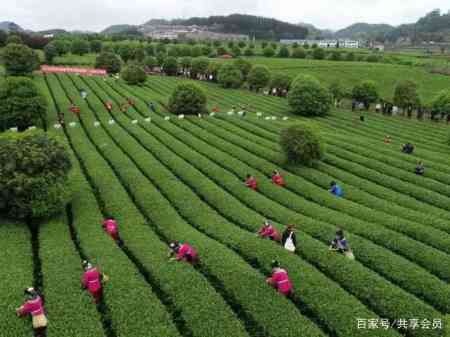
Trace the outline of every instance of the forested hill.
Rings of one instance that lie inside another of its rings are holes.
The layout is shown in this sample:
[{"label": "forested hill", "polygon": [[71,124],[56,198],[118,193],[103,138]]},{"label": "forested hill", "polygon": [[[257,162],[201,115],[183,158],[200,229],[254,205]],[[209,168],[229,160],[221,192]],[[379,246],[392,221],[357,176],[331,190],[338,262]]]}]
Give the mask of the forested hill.
[{"label": "forested hill", "polygon": [[405,24],[398,27],[386,35],[387,39],[391,41],[395,41],[408,38],[419,42],[422,41],[450,42],[450,13],[441,14],[440,10],[437,9],[429,13],[420,19],[416,23],[410,24]]},{"label": "forested hill", "polygon": [[335,34],[336,38],[342,38],[357,39],[368,40],[375,39],[380,36],[383,36],[387,33],[393,30],[396,27],[386,24],[375,24],[361,23],[357,23],[338,31]]},{"label": "forested hill", "polygon": [[[224,33],[245,34],[258,39],[301,39],[305,38],[308,32],[307,28],[293,24],[281,21],[275,19],[255,16],[238,14],[233,14],[228,16],[212,16],[205,18],[199,17],[195,17],[187,19],[179,19],[168,21],[156,20],[159,24],[163,23],[189,26],[194,25],[207,27],[212,31]],[[156,23],[154,19],[143,25],[152,25]]]}]

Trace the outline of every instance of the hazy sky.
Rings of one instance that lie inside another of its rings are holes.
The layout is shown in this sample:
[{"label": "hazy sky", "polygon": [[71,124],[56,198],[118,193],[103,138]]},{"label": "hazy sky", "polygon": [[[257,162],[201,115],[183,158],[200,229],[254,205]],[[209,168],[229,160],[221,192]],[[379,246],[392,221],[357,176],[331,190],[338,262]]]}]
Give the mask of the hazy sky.
[{"label": "hazy sky", "polygon": [[272,17],[294,23],[301,22],[311,23],[321,28],[339,29],[356,22],[383,23],[397,24],[412,22],[416,20],[424,14],[437,7],[446,12],[450,7],[448,0],[410,0],[406,1],[380,0],[313,0],[309,1],[295,0],[127,0],[12,0],[0,0],[0,21],[14,21],[25,29],[40,30],[52,28],[62,28],[70,30],[90,30],[99,31],[112,24],[140,24],[152,18],[185,18],[193,16],[225,15],[235,13],[242,13]]}]

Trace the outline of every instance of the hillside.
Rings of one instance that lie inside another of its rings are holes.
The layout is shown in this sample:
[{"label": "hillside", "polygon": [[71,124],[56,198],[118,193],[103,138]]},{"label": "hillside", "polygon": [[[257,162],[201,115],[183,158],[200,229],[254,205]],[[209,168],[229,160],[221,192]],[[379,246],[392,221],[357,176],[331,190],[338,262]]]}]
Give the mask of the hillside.
[{"label": "hillside", "polygon": [[308,32],[307,28],[293,24],[274,19],[249,15],[235,14],[227,16],[211,16],[206,18],[200,17],[195,17],[187,19],[178,19],[169,21],[159,20],[152,20],[144,24],[142,27],[143,28],[157,24],[164,24],[190,26],[195,25],[205,27],[209,30],[216,32],[223,33],[244,34],[252,37],[254,36],[258,39],[278,39],[285,38],[300,39],[305,38]]},{"label": "hillside", "polygon": [[386,35],[387,39],[394,42],[403,39],[409,39],[418,42],[425,41],[446,42],[450,42],[450,13],[441,14],[440,10],[434,10],[420,19],[415,23],[401,25]]},{"label": "hillside", "polygon": [[114,34],[118,34],[127,32],[131,30],[135,30],[137,26],[126,24],[116,24],[118,25],[113,25],[108,27],[99,33],[109,35]]},{"label": "hillside", "polygon": [[308,29],[308,33],[307,38],[310,39],[330,39],[334,37],[334,32],[328,29],[320,29],[311,24],[302,22],[297,24],[297,25],[305,28]]},{"label": "hillside", "polygon": [[357,23],[336,32],[335,35],[338,38],[357,39],[361,39],[365,40],[370,39],[375,39],[378,37],[382,37],[388,32],[392,31],[396,27],[386,24],[376,24],[360,23]]},{"label": "hillside", "polygon": [[9,32],[21,32],[25,30],[14,22],[4,21],[5,22],[0,22],[0,30],[6,31]]}]

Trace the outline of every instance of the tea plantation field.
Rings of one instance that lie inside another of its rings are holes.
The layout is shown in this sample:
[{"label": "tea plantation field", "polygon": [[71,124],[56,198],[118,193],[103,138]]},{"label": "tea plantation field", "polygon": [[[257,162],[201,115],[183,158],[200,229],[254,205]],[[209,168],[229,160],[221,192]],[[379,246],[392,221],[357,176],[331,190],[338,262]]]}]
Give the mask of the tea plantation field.
[{"label": "tea plantation field", "polygon": [[[71,151],[74,167],[71,180],[74,197],[66,213],[41,225],[39,231],[30,233],[26,226],[0,219],[0,263],[9,273],[3,273],[0,285],[0,336],[5,337],[32,336],[29,322],[15,318],[14,309],[21,302],[23,288],[37,280],[45,295],[49,320],[48,337],[352,337],[449,336],[450,290],[450,149],[447,143],[448,129],[444,124],[435,124],[367,113],[364,124],[349,111],[335,111],[327,118],[303,120],[290,115],[286,99],[258,95],[242,90],[224,90],[213,84],[199,83],[206,91],[210,108],[219,105],[221,112],[213,116],[177,118],[164,110],[169,96],[181,79],[151,76],[143,87],[132,87],[111,79],[65,75],[36,76],[35,81],[47,97],[50,109],[48,132],[58,134]],[[280,129],[299,122],[309,124],[319,130],[326,144],[326,158],[313,168],[286,166],[278,144]],[[80,289],[81,261],[88,257],[110,277],[105,289],[105,306],[98,311],[87,294]],[[294,255],[273,242],[260,239],[254,234],[265,220],[270,218],[281,231],[289,222],[296,225],[299,249]],[[294,286],[293,299],[284,298],[265,283],[273,259],[279,260],[288,271]],[[202,262],[198,267],[167,261],[167,243],[173,240],[187,241],[198,249]],[[356,258],[354,262],[327,249],[338,227],[344,229]],[[121,249],[103,232],[99,222],[111,214],[118,220],[124,245]],[[270,172],[277,169],[285,176],[286,188],[275,187],[270,180]],[[327,191],[333,179],[344,188],[344,198],[337,199]],[[248,105],[250,113],[243,117],[227,115],[233,105]],[[258,178],[259,188],[256,193],[242,184],[247,173]],[[401,154],[400,145],[409,141],[417,145],[414,155]],[[416,176],[414,170],[417,160],[424,160],[426,171],[424,178]],[[65,113],[66,129],[54,129],[59,111]],[[129,97],[136,105],[123,114],[118,107]],[[81,107],[80,119],[68,112],[71,102]],[[158,113],[149,112],[148,102],[156,102]],[[114,103],[111,114],[104,107],[106,100]],[[392,136],[392,145],[383,144],[385,134]],[[84,88],[89,94],[84,102],[78,94]]]}]

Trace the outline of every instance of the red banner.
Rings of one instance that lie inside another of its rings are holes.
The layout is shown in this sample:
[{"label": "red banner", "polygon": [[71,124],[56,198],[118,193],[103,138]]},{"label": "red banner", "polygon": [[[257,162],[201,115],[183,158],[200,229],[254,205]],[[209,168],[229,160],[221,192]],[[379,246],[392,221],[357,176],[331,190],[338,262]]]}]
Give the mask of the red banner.
[{"label": "red banner", "polygon": [[88,76],[96,75],[103,76],[107,75],[107,74],[106,70],[100,69],[88,68],[74,67],[54,66],[42,65],[40,70],[44,73],[74,73],[82,75],[90,75]]}]

